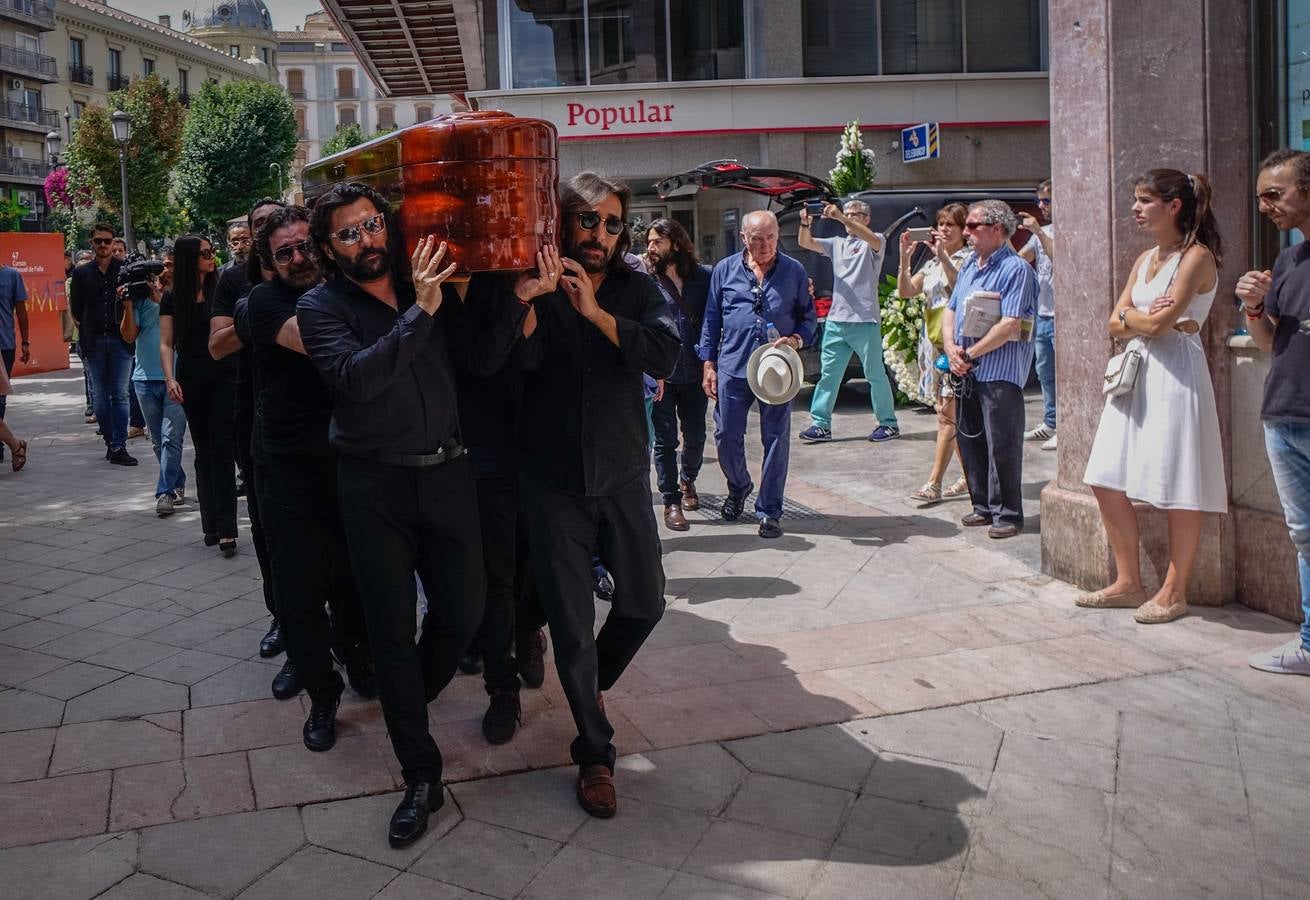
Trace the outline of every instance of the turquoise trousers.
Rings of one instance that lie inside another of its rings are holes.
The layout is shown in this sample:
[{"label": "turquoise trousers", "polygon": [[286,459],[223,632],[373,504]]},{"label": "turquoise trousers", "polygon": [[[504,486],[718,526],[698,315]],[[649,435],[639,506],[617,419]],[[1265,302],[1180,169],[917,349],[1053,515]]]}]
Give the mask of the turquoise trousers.
[{"label": "turquoise trousers", "polygon": [[880,323],[834,322],[830,320],[825,323],[821,349],[821,377],[813,392],[811,411],[813,424],[831,430],[831,416],[841,382],[853,353],[860,358],[869,387],[872,409],[880,425],[897,428],[894,397],[884,365]]}]

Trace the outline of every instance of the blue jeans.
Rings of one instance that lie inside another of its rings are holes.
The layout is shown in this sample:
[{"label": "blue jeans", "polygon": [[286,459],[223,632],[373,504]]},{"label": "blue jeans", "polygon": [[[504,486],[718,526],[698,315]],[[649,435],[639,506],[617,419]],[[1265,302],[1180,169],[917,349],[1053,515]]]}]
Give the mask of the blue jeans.
[{"label": "blue jeans", "polygon": [[182,406],[168,396],[164,381],[135,381],[133,386],[143,414],[151,441],[154,454],[161,467],[155,494],[157,498],[166,493],[170,494],[185,487],[186,478],[182,463],[182,449],[187,424]]},{"label": "blue jeans", "polygon": [[874,414],[879,424],[892,428],[898,427],[894,396],[885,370],[880,323],[836,322],[829,320],[825,324],[821,348],[821,372],[820,379],[814,390],[811,408],[811,417],[814,425],[830,430],[832,413],[842,379],[853,352],[860,358],[870,389],[870,398]]},{"label": "blue jeans", "polygon": [[1035,365],[1044,400],[1044,424],[1053,431],[1056,427],[1056,370],[1054,317],[1046,316],[1038,316],[1036,321],[1035,336]]},{"label": "blue jeans", "polygon": [[749,409],[753,405],[759,405],[761,436],[764,452],[760,486],[755,505],[756,519],[781,518],[789,460],[790,440],[791,403],[772,405],[759,401],[751,390],[747,379],[720,374],[718,381],[718,399],[714,414],[716,443],[721,468],[726,478],[729,492],[735,496],[742,496],[752,489],[745,453],[745,434]]},{"label": "blue jeans", "polygon": [[90,342],[83,342],[83,350],[90,377],[96,416],[107,445],[111,450],[125,448],[130,408],[129,395],[133,356],[131,348],[115,337],[100,334]]},{"label": "blue jeans", "polygon": [[1302,645],[1310,650],[1310,423],[1280,422],[1265,422],[1264,427],[1267,452],[1292,541],[1298,553],[1298,567],[1303,615],[1301,634]]}]

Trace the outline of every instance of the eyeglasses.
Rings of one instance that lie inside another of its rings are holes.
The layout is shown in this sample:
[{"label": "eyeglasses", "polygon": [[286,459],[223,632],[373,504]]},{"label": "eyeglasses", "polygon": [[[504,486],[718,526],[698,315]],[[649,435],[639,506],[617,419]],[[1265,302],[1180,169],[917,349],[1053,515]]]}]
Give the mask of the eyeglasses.
[{"label": "eyeglasses", "polygon": [[[577,218],[580,225],[584,230],[592,231],[602,222],[600,214],[594,211],[578,212]],[[605,230],[609,235],[616,236],[622,233],[626,225],[622,219],[610,216],[604,220]]]},{"label": "eyeglasses", "polygon": [[974,222],[966,221],[963,229],[972,231],[996,223],[980,222]]},{"label": "eyeglasses", "polygon": [[92,238],[92,243],[96,245],[105,245],[112,244],[113,240],[112,238]]},{"label": "eyeglasses", "polygon": [[374,236],[386,230],[385,217],[381,212],[361,222],[355,226],[347,226],[336,231],[332,235],[342,246],[352,246],[361,240],[363,231]]},{"label": "eyeglasses", "polygon": [[276,262],[284,265],[290,263],[298,253],[307,258],[309,257],[311,249],[311,242],[307,240],[304,240],[283,246],[273,252],[273,258]]},{"label": "eyeglasses", "polygon": [[199,258],[207,260],[212,260],[215,255],[213,248],[205,248],[200,250],[199,251]]},{"label": "eyeglasses", "polygon": [[230,247],[248,246],[252,243],[251,238],[247,237],[242,237],[229,240]]},{"label": "eyeglasses", "polygon": [[1257,200],[1265,202],[1272,203],[1282,200],[1290,188],[1270,188],[1257,194]]},{"label": "eyeglasses", "polygon": [[1036,202],[1038,206],[1050,206],[1052,202],[1052,198],[1038,198]]}]

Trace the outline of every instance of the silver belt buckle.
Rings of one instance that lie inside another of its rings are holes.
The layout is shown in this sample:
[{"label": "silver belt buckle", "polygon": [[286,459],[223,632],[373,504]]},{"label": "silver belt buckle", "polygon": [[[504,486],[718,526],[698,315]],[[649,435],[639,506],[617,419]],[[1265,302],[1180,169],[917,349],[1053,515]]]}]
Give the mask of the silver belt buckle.
[{"label": "silver belt buckle", "polygon": [[1310,319],[1305,319],[1299,321],[1298,328],[1299,333],[1304,334],[1310,334]]}]

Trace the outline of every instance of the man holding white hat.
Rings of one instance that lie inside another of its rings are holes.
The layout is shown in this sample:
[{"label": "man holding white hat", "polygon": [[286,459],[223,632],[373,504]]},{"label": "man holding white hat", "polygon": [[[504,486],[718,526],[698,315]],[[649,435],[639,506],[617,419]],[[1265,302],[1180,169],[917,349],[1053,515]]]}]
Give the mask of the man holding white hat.
[{"label": "man holding white hat", "polygon": [[745,251],[722,260],[713,268],[698,353],[704,367],[703,385],[708,396],[715,401],[715,438],[720,463],[729,487],[721,512],[724,520],[737,521],[753,488],[745,457],[745,428],[750,407],[758,398],[764,456],[761,482],[755,508],[761,538],[778,538],[790,449],[790,402],[800,388],[801,368],[797,351],[815,338],[817,318],[802,264],[778,251],[778,222],[772,211],[758,210],[744,216],[741,235]]}]

